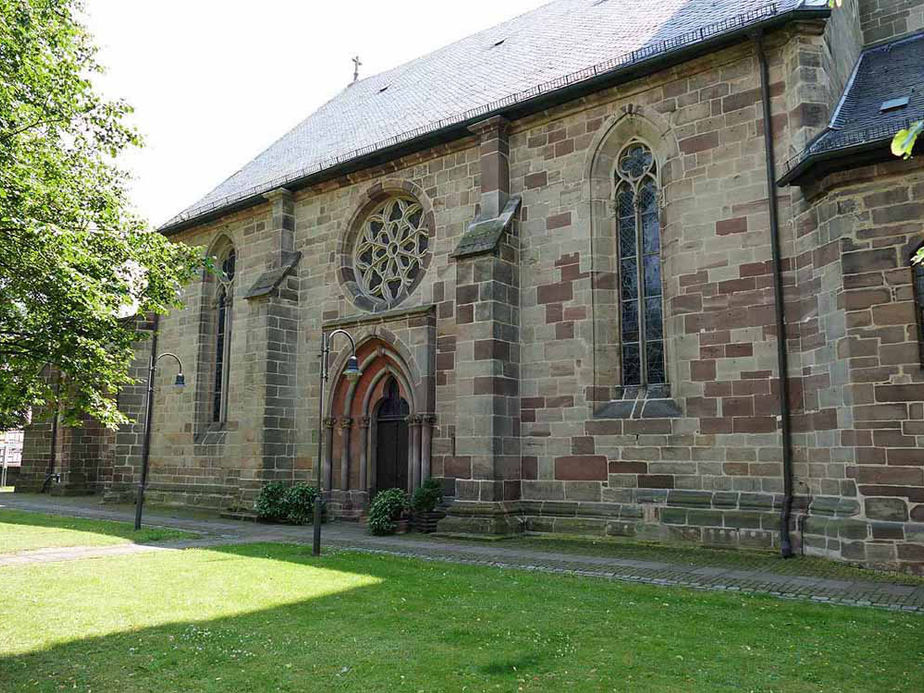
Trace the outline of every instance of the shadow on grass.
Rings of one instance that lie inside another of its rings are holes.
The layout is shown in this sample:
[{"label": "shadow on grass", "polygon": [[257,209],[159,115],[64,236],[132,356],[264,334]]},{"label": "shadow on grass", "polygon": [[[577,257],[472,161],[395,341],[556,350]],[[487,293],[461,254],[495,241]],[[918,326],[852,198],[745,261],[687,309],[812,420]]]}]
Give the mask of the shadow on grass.
[{"label": "shadow on grass", "polygon": [[[232,690],[363,690],[533,690],[634,688],[648,690],[924,690],[924,619],[916,616],[723,594],[714,594],[337,551],[314,560],[306,547],[287,545],[245,545],[62,564],[55,575],[10,571],[4,575],[8,599],[0,604],[0,616],[18,614],[13,633],[8,618],[0,618],[0,651],[12,652],[18,635],[35,643],[0,659],[0,678],[12,690]],[[47,620],[70,603],[68,618]],[[868,642],[877,642],[875,659],[869,656]],[[54,593],[69,584],[73,593]]]}]

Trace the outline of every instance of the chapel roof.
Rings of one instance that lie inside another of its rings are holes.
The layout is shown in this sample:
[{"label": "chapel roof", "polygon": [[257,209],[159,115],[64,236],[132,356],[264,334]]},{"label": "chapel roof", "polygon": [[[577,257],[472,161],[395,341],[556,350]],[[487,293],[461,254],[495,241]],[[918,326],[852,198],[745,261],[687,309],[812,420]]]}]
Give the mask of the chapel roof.
[{"label": "chapel roof", "polygon": [[432,141],[435,133],[458,132],[477,120],[527,105],[584,85],[589,88],[608,76],[630,72],[635,77],[662,66],[665,57],[731,38],[751,29],[824,7],[827,0],[557,0],[395,68],[350,85],[205,196],[161,227],[167,233],[261,200],[263,193],[287,185],[300,185],[350,163],[363,161],[409,143]]},{"label": "chapel roof", "polygon": [[924,119],[924,32],[865,48],[861,53],[839,103],[827,127],[807,145],[805,149],[790,161],[781,179],[780,184],[797,183],[809,174],[843,167],[843,163],[867,151],[876,158],[888,159],[890,150],[889,144],[895,133],[915,121]]}]

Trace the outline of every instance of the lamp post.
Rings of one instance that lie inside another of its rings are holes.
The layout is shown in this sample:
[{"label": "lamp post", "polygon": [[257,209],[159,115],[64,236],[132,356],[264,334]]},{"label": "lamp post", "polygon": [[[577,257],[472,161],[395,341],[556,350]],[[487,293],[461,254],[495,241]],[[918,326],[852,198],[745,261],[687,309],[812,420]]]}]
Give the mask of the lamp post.
[{"label": "lamp post", "polygon": [[154,385],[157,364],[161,358],[172,357],[177,363],[179,371],[175,381],[176,386],[182,388],[185,384],[185,378],[181,361],[175,354],[168,352],[157,355],[157,329],[159,320],[155,319],[154,335],[152,339],[152,346],[147,385],[145,423],[142,451],[142,457],[141,474],[138,489],[134,527],[136,531],[141,529],[142,513],[145,489],[148,471],[151,433]]},{"label": "lamp post", "polygon": [[346,379],[351,382],[358,380],[362,373],[359,367],[356,355],[355,342],[350,334],[342,329],[337,329],[329,334],[322,332],[321,351],[319,403],[318,453],[315,463],[317,495],[314,505],[313,524],[313,556],[320,556],[322,485],[322,466],[323,444],[324,393],[329,376],[328,372],[329,364],[330,345],[333,338],[340,333],[349,339],[351,349],[351,354],[347,361],[343,374]]}]

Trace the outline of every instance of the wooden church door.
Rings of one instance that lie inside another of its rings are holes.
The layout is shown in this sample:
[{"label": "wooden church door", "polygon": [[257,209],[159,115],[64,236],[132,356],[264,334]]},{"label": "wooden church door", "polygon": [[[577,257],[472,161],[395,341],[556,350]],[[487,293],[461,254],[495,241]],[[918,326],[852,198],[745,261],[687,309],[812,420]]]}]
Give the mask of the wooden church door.
[{"label": "wooden church door", "polygon": [[376,464],[375,491],[393,488],[408,490],[408,442],[409,438],[407,418],[409,414],[409,405],[400,395],[398,383],[391,377],[385,388],[384,397],[378,411],[376,426]]}]

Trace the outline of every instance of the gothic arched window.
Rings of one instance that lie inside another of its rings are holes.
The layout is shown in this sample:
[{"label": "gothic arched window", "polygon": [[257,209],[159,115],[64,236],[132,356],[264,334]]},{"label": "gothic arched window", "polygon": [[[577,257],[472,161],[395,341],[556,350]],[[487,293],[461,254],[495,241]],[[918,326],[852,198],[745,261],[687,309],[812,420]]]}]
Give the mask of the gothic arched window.
[{"label": "gothic arched window", "polygon": [[662,287],[661,276],[659,197],[657,164],[650,148],[639,140],[627,144],[619,154],[614,175],[620,285],[620,297],[622,384],[626,386],[642,386],[667,382],[664,351]]},{"label": "gothic arched window", "polygon": [[[912,259],[911,264],[913,279],[913,284],[915,303],[915,310],[918,328],[918,334],[919,354],[920,362],[924,367],[924,263],[916,262]],[[914,258],[924,245],[922,245],[911,258]]]},{"label": "gothic arched window", "polygon": [[231,247],[222,258],[220,264],[219,282],[216,299],[215,339],[213,392],[212,405],[212,422],[223,423],[227,417],[228,382],[230,357],[233,293],[236,257],[235,251]]}]

